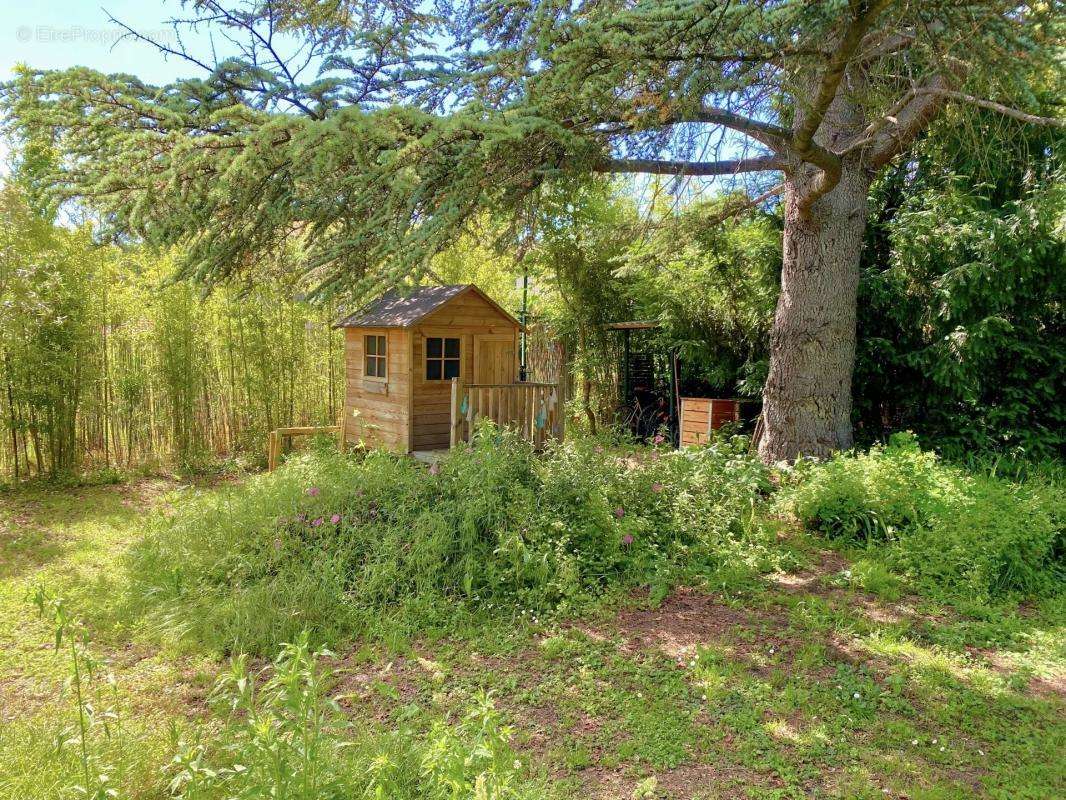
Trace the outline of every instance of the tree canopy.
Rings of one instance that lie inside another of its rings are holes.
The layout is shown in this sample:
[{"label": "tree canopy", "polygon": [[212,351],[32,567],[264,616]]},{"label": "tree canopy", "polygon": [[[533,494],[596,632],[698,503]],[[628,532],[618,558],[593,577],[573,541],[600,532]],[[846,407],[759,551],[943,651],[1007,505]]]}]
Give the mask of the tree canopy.
[{"label": "tree canopy", "polygon": [[[544,181],[563,174],[598,170],[704,176],[787,170],[817,173],[802,202],[810,203],[838,179],[840,161],[857,154],[873,168],[895,156],[948,101],[975,102],[1032,121],[1062,84],[1054,56],[1063,25],[1054,3],[967,2],[717,1],[542,3],[437,2],[429,6],[395,2],[221,2],[186,2],[188,24],[211,27],[228,41],[232,55],[221,60],[176,47],[173,53],[203,66],[203,75],[158,88],[129,75],[106,75],[82,68],[59,72],[24,71],[6,95],[19,130],[53,133],[65,156],[55,177],[63,191],[86,198],[118,231],[133,231],[158,244],[188,243],[184,273],[211,281],[248,268],[292,238],[307,243],[306,274],[321,291],[364,289],[418,270],[482,209],[516,214]],[[818,142],[815,135],[856,64],[864,80],[849,99],[861,105],[865,125],[845,141]],[[1032,75],[1043,74],[1042,97],[1031,88]]]}]

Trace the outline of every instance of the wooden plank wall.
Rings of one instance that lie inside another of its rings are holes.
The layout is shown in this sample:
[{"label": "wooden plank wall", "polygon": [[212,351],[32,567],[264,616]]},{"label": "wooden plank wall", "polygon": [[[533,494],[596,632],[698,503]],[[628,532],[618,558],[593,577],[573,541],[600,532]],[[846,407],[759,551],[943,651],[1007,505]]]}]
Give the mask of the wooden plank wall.
[{"label": "wooden plank wall", "polygon": [[472,335],[452,328],[433,328],[425,327],[412,330],[412,359],[414,375],[413,384],[414,389],[413,404],[412,450],[447,449],[449,445],[451,384],[450,380],[430,381],[425,380],[424,341],[425,336],[460,337],[460,369],[462,375],[470,375],[473,367]]},{"label": "wooden plank wall", "polygon": [[474,381],[474,336],[486,334],[509,334],[517,338],[517,329],[514,323],[472,291],[454,299],[426,317],[418,327],[412,329],[413,401],[412,450],[448,449],[450,442],[451,408],[451,380],[429,381],[425,380],[424,338],[428,336],[457,337],[461,340],[460,380],[467,384]]},{"label": "wooden plank wall", "polygon": [[[348,328],[345,333],[346,343],[346,373],[345,438],[350,445],[362,441],[368,446],[380,446],[399,452],[407,452],[410,448],[408,437],[410,414],[410,352],[408,331],[401,329]],[[387,339],[387,378],[385,383],[364,377],[363,341],[365,335],[385,335]],[[358,410],[358,415],[353,415],[353,410]]]},{"label": "wooden plank wall", "polygon": [[739,401],[724,399],[698,398],[689,398],[681,397],[680,446],[703,444],[708,441],[710,432],[729,422],[740,422],[740,410]]}]

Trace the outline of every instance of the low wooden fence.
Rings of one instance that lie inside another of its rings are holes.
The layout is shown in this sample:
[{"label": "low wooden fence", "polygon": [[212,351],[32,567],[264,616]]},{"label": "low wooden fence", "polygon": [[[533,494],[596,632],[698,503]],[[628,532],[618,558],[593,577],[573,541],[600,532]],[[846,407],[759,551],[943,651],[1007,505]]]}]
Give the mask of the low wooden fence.
[{"label": "low wooden fence", "polygon": [[561,383],[522,382],[510,384],[462,384],[459,379],[452,379],[450,446],[470,440],[476,420],[480,418],[491,419],[497,426],[515,429],[521,437],[533,443],[538,449],[543,447],[548,438],[564,439],[564,424],[565,384]]}]

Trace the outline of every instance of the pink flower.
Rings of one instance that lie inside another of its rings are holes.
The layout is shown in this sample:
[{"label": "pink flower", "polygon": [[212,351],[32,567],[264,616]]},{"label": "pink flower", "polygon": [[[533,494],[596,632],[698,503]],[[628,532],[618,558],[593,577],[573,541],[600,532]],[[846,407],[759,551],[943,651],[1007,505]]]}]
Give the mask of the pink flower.
[{"label": "pink flower", "polygon": [[440,473],[440,467],[438,463],[435,462],[429,466],[429,474],[435,476]]},{"label": "pink flower", "polygon": [[317,518],[311,523],[313,527],[317,527],[322,525],[324,521],[323,518],[319,517],[321,518]]},{"label": "pink flower", "polygon": [[308,488],[306,493],[311,497],[315,497],[319,495],[320,491],[318,487],[313,486]]},{"label": "pink flower", "polygon": [[663,486],[660,482],[656,482],[651,485],[651,490],[656,493],[661,493],[663,490]]},{"label": "pink flower", "polygon": [[333,514],[330,519],[331,523],[335,525],[339,523],[341,520],[341,516],[338,514]]},{"label": "pink flower", "polygon": [[613,513],[616,518],[621,519],[625,514],[624,508],[620,507],[615,508]]},{"label": "pink flower", "polygon": [[297,522],[306,522],[307,520],[307,515],[302,513],[298,514],[295,518]]},{"label": "pink flower", "polygon": [[657,434],[653,440],[653,444],[658,445],[663,443],[666,439],[661,434]]},{"label": "pink flower", "polygon": [[627,547],[633,544],[634,538],[631,534],[626,534],[622,539],[622,544]]}]

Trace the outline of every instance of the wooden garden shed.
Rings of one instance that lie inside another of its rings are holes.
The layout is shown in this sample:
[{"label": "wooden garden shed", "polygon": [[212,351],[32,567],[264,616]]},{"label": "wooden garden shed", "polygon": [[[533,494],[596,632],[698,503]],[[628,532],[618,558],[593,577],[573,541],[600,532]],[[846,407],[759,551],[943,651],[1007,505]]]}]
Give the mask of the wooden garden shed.
[{"label": "wooden garden shed", "polygon": [[455,386],[512,387],[517,385],[520,323],[474,284],[417,287],[406,294],[392,291],[336,324],[345,331],[346,394],[340,436],[345,443],[379,446],[401,453],[448,448],[455,435],[457,406]]}]

